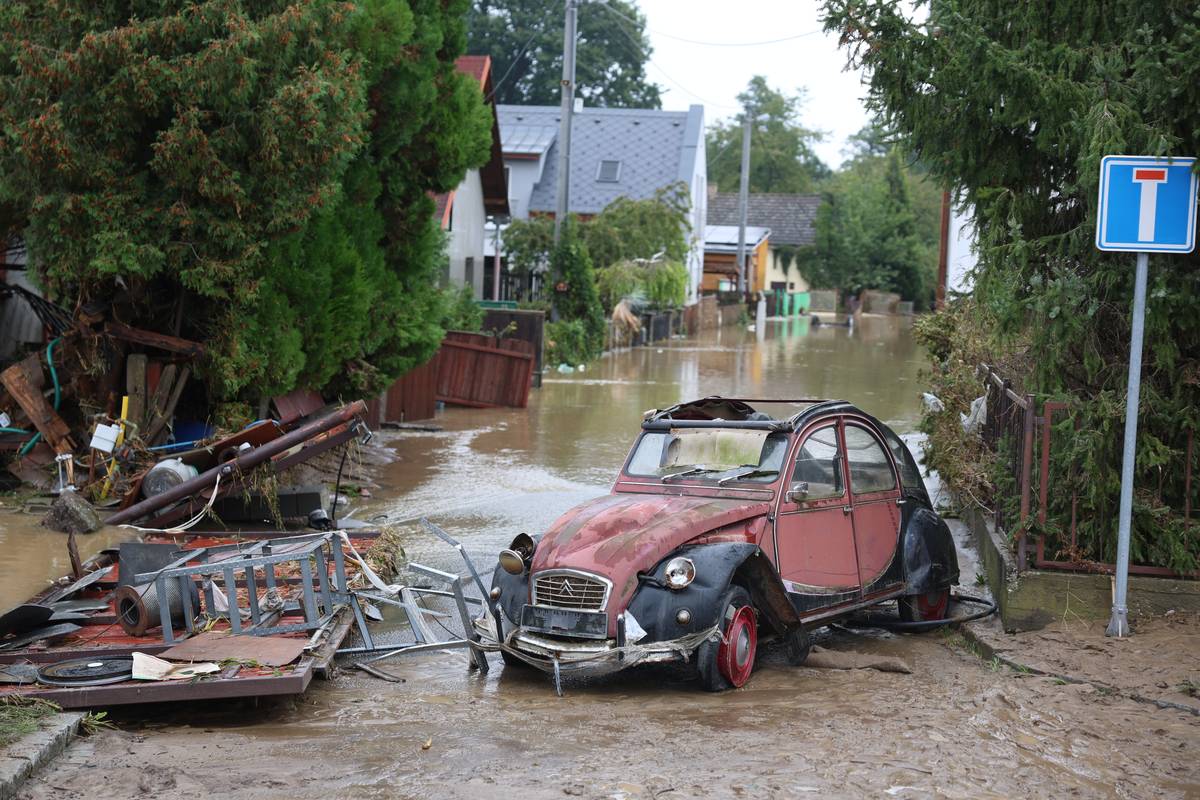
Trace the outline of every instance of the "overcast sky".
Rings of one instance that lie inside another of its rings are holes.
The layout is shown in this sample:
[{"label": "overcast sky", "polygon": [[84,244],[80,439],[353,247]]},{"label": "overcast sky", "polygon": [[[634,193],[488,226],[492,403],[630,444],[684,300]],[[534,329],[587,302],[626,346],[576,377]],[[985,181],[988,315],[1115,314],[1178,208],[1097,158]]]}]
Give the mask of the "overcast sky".
[{"label": "overcast sky", "polygon": [[[636,0],[645,15],[654,52],[647,67],[648,77],[663,88],[663,109],[680,111],[697,102],[706,106],[706,124],[738,113],[736,96],[756,73],[764,75],[771,87],[789,94],[802,87],[807,89],[807,102],[801,112],[804,125],[827,132],[825,141],[816,146],[818,155],[833,169],[841,164],[846,138],[860,129],[869,118],[861,100],[865,92],[859,71],[845,71],[846,54],[837,47],[836,36],[820,32],[819,4],[813,0]],[[678,39],[717,43],[763,42],[801,34],[811,34],[795,40],[751,47],[726,47],[691,44]]]}]

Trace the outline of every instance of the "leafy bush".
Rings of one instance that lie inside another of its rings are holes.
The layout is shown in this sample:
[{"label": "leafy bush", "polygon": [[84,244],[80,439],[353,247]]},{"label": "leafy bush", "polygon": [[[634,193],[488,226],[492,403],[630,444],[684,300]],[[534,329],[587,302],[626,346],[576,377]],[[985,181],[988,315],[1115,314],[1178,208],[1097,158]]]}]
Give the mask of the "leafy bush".
[{"label": "leafy bush", "polygon": [[444,328],[448,330],[477,332],[482,330],[485,312],[481,305],[475,300],[473,289],[470,285],[464,285],[457,287],[451,287],[444,290],[444,294],[446,305],[446,312],[442,323]]},{"label": "leafy bush", "polygon": [[601,302],[605,310],[611,310],[624,298],[644,293],[643,267],[629,261],[622,261],[597,271],[597,286]]},{"label": "leafy bush", "polygon": [[554,284],[554,308],[562,319],[580,322],[586,335],[585,361],[599,354],[603,347],[605,332],[605,317],[597,291],[595,273],[585,244],[580,239],[573,219],[570,224],[564,226],[560,242],[552,256],[551,262]]},{"label": "leafy bush", "polygon": [[561,320],[557,322],[548,322],[545,326],[545,363],[551,367],[564,363],[575,366],[585,363],[595,356],[589,344],[587,332],[581,320]]},{"label": "leafy bush", "polygon": [[682,306],[686,300],[688,274],[685,266],[678,262],[660,262],[646,266],[644,278],[644,291],[647,299],[651,306],[657,308],[668,308]]}]

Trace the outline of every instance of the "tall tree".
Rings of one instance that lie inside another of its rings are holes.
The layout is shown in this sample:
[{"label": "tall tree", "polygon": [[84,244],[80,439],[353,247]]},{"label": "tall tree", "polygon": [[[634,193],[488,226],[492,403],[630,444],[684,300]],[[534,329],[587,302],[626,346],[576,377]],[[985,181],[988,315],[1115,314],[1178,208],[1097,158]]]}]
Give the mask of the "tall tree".
[{"label": "tall tree", "polygon": [[[1071,397],[1078,429],[1070,462],[1090,479],[1080,485],[1079,546],[1091,558],[1112,560],[1121,456],[1121,421],[1129,340],[1133,271],[1129,255],[1100,253],[1094,246],[1100,159],[1106,154],[1195,155],[1200,149],[1200,16],[1191,0],[1095,3],[1079,0],[1034,4],[952,0],[931,4],[929,19],[913,19],[908,2],[825,0],[826,28],[840,34],[853,62],[869,75],[869,100],[940,183],[955,187],[974,214],[978,253],[972,338],[984,338],[999,355],[1021,346],[1012,377],[1027,391]],[[1182,519],[1184,438],[1200,427],[1200,319],[1194,299],[1200,295],[1200,253],[1150,257],[1151,281],[1145,333],[1148,364],[1142,383],[1132,550],[1134,560],[1194,569],[1200,560],[1200,543]]]},{"label": "tall tree", "polygon": [[[556,105],[560,100],[563,48],[564,0],[474,0],[469,18],[469,52],[492,57],[496,80],[495,96],[498,103],[528,105]],[[631,0],[608,0],[604,3],[582,3],[578,11],[577,94],[587,105],[603,107],[658,108],[661,103],[659,86],[649,81],[645,69],[652,51],[645,28],[645,18]]]},{"label": "tall tree", "polygon": [[323,0],[237,0],[116,2],[13,0],[0,5],[0,211],[5,228],[25,234],[42,285],[65,306],[95,300],[119,303],[124,321],[160,328],[182,307],[183,335],[210,343],[204,373],[213,396],[224,398],[290,389],[298,380],[319,386],[348,365],[393,372],[435,346],[439,308],[426,286],[440,243],[426,193],[451,187],[486,144],[479,91],[453,74],[453,59],[463,48],[467,0],[365,0],[357,4]]},{"label": "tall tree", "polygon": [[[743,107],[748,107],[752,116],[750,186],[751,192],[803,193],[812,191],[817,182],[830,174],[830,170],[815,154],[811,146],[822,139],[822,133],[802,126],[800,117],[804,96],[802,91],[790,96],[771,88],[763,76],[755,76],[738,98]],[[744,112],[733,119],[713,125],[707,135],[708,180],[724,192],[738,191]]]}]

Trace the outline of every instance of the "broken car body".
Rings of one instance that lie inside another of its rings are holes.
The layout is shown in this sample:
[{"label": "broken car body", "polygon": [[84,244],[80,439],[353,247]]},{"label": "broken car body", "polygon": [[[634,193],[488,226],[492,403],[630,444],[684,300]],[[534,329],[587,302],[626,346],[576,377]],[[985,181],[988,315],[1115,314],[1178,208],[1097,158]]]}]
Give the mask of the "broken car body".
[{"label": "broken car body", "polygon": [[[760,638],[782,637],[791,663],[801,663],[809,650],[808,631],[881,602],[897,599],[905,620],[944,619],[959,569],[950,530],[933,509],[913,457],[894,431],[854,406],[842,401],[756,401],[713,397],[646,414],[640,434],[610,494],[564,513],[542,537],[519,536],[501,556],[490,593],[500,612],[476,622],[485,645],[500,650],[506,661],[527,663],[552,672],[598,674],[640,663],[694,660],[703,686],[714,691],[743,685],[751,674]],[[749,404],[784,404],[801,410],[777,420]]]}]

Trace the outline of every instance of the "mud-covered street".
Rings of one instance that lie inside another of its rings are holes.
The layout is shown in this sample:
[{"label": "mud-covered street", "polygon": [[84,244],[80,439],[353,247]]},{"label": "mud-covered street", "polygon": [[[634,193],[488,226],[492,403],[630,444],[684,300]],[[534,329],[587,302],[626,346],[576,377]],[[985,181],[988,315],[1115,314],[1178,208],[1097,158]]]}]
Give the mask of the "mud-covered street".
[{"label": "mud-covered street", "polygon": [[[746,688],[721,694],[700,692],[685,668],[645,668],[585,682],[569,682],[561,699],[543,674],[493,662],[488,675],[468,671],[462,650],[403,657],[386,664],[404,683],[388,683],[348,669],[295,700],[193,705],[119,711],[114,728],[80,740],[23,788],[24,798],[435,798],[946,797],[1193,797],[1200,793],[1200,725],[1196,716],[1050,678],[1022,674],[978,655],[961,636],[950,632],[911,636],[827,628],[816,643],[835,655],[858,654],[884,663],[889,670],[788,667],[778,649],[768,649]],[[646,410],[713,393],[747,397],[846,397],[904,433],[913,433],[919,414],[918,374],[924,360],[904,320],[865,318],[857,328],[809,328],[806,319],[772,324],[764,342],[737,328],[603,358],[581,374],[549,373],[526,410],[446,411],[437,420],[444,432],[383,434],[398,457],[378,478],[383,488],[354,514],[365,521],[402,525],[408,558],[433,566],[458,569],[455,554],[414,522],[426,515],[466,543],[473,557],[490,570],[497,552],[521,531],[538,532],[567,508],[607,491]],[[971,553],[964,553],[962,583],[975,591]],[[399,619],[388,618],[378,636],[400,635]]]}]

